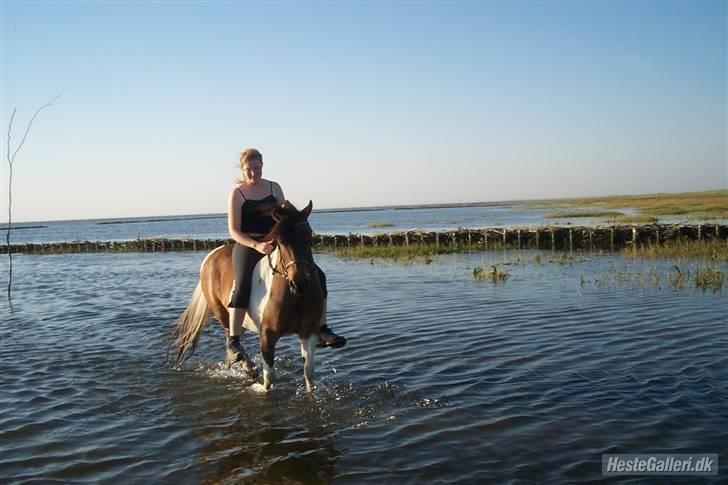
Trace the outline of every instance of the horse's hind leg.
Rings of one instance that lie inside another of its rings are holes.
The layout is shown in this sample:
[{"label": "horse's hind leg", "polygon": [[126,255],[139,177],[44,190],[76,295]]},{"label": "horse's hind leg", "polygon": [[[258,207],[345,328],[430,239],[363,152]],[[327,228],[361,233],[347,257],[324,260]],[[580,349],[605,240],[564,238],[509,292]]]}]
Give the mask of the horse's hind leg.
[{"label": "horse's hind leg", "polygon": [[318,339],[317,334],[313,334],[307,338],[299,338],[304,367],[304,375],[307,392],[311,393],[313,389],[313,385],[315,366],[315,350]]},{"label": "horse's hind leg", "polygon": [[212,311],[215,316],[221,325],[225,330],[226,338],[229,334],[229,313],[227,308],[219,300],[215,300],[214,304],[210,305]]}]

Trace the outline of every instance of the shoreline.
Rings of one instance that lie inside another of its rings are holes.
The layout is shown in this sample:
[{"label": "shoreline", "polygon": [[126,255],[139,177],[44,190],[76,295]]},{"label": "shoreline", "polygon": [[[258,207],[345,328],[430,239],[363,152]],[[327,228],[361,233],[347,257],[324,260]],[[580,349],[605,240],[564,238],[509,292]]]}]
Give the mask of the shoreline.
[{"label": "shoreline", "polygon": [[[373,234],[314,234],[314,249],[324,249],[432,245],[470,250],[503,248],[522,249],[542,249],[575,251],[614,250],[646,244],[658,245],[670,241],[728,240],[728,224],[653,224],[643,225],[630,225],[529,227],[497,228],[462,228],[446,231],[428,231],[412,230],[400,232]],[[233,242],[228,238],[205,239],[138,238],[124,241],[78,241],[13,244],[0,246],[0,254],[36,254],[110,252],[154,252],[211,250],[218,246]]]}]

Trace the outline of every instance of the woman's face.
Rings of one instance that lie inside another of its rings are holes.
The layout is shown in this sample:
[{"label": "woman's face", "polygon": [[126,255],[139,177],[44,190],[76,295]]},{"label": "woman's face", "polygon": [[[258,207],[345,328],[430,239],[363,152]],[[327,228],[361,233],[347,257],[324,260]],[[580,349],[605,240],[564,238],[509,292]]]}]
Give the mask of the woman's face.
[{"label": "woman's face", "polygon": [[253,160],[251,161],[247,161],[243,164],[242,169],[243,176],[246,181],[252,184],[256,183],[261,179],[262,175],[262,161]]}]

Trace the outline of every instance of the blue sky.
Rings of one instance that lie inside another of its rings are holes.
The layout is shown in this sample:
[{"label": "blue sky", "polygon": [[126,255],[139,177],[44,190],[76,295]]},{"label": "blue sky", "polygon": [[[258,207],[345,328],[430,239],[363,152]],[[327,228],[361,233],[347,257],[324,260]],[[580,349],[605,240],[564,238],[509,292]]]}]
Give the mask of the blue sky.
[{"label": "blue sky", "polygon": [[[67,86],[59,104],[41,113],[14,165],[13,218],[21,221],[224,212],[227,195],[237,174],[237,156],[244,147],[258,147],[265,156],[265,177],[277,180],[293,203],[304,204],[311,198],[318,208],[475,201],[696,190],[728,188],[726,71],[727,19],[726,2],[349,2],[327,3],[151,2],[2,2],[2,154],[6,152],[6,134],[10,113],[17,106],[13,140],[16,144],[33,111]],[[3,160],[0,221],[7,221],[7,162]]]}]

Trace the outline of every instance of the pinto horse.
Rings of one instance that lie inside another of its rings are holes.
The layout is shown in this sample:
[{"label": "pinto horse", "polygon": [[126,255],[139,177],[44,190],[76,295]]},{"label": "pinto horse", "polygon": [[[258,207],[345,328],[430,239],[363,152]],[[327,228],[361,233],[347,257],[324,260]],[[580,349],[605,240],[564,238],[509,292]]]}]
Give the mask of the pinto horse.
[{"label": "pinto horse", "polygon": [[[304,375],[307,392],[312,390],[314,373],[314,355],[321,317],[324,310],[323,292],[312,252],[313,237],[308,218],[312,209],[312,201],[300,212],[287,200],[283,205],[270,205],[268,209],[276,223],[263,240],[276,245],[274,252],[260,260],[253,271],[250,302],[243,324],[243,328],[259,334],[260,348],[263,359],[264,389],[269,390],[275,377],[273,366],[275,347],[280,337],[287,334],[296,334],[299,339],[304,365]],[[180,364],[194,348],[201,332],[213,313],[229,336],[229,314],[227,308],[233,284],[232,245],[226,244],[215,249],[206,256],[201,266],[199,282],[187,307],[177,321],[173,333],[174,345],[178,348],[176,365]],[[255,380],[258,376],[258,372],[247,354],[243,358],[243,367],[248,376]]]}]

